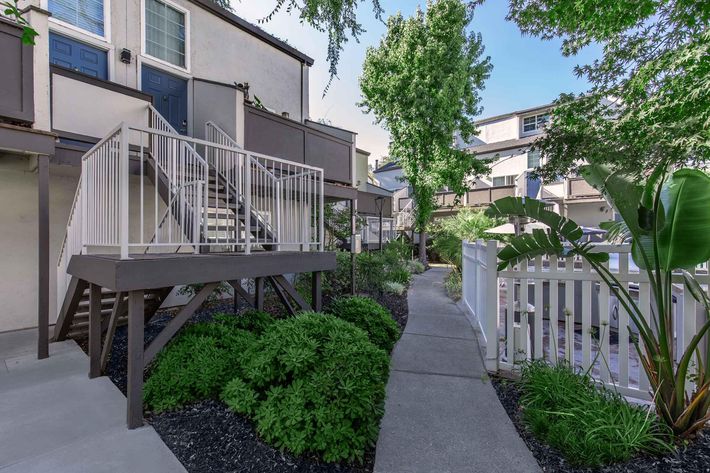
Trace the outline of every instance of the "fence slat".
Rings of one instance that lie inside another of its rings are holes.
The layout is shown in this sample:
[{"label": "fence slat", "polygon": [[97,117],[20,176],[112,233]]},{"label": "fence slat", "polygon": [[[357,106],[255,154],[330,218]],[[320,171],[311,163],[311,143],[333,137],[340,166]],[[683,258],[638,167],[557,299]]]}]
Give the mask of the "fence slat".
[{"label": "fence slat", "polygon": [[[583,281],[582,284],[582,355],[582,367],[586,370],[590,367],[591,363],[592,333],[592,285],[591,281]],[[582,271],[585,273],[591,273],[591,268],[589,264],[585,259],[582,265]]]},{"label": "fence slat", "polygon": [[[550,361],[554,363],[558,363],[559,345],[559,337],[558,333],[559,325],[559,282],[557,278],[558,268],[558,261],[557,256],[551,256],[549,261],[551,278],[549,282],[549,314],[550,326],[549,343]],[[556,278],[552,279],[553,275]]]},{"label": "fence slat", "polygon": [[[567,280],[564,282],[565,288],[565,337],[565,358],[571,365],[575,364],[574,354],[575,340],[574,328],[575,322],[574,285],[575,285],[574,281]],[[565,258],[565,272],[570,273],[574,272],[574,261],[572,257]]]},{"label": "fence slat", "polygon": [[[600,377],[603,382],[607,383],[611,381],[612,377],[610,370],[610,334],[611,330],[610,321],[610,292],[609,288],[606,284],[601,283],[599,289],[599,297],[598,301],[600,321],[600,333],[599,348],[601,352],[599,357],[600,359]],[[608,269],[609,265],[607,261],[603,265]]]},{"label": "fence slat", "polygon": [[[544,313],[544,301],[543,297],[544,287],[544,282],[541,278],[534,280],[534,305],[535,309],[534,314],[534,356],[537,360],[543,358],[543,335],[544,325],[543,321]],[[542,273],[543,267],[542,256],[535,257],[535,271],[541,273]]]},{"label": "fence slat", "polygon": [[[619,377],[618,381],[620,385],[625,388],[629,386],[629,333],[628,329],[629,323],[629,315],[625,308],[620,303],[619,308],[618,331],[618,365]],[[628,274],[629,263],[628,254],[619,254],[619,274],[624,276]],[[628,290],[628,283],[622,282],[622,287]]]}]

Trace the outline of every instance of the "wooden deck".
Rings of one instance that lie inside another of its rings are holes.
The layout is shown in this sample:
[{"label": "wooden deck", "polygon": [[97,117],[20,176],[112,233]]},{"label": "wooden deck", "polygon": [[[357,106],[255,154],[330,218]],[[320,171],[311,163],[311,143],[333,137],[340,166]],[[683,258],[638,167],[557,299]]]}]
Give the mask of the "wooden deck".
[{"label": "wooden deck", "polygon": [[242,253],[217,253],[205,254],[183,253],[159,254],[137,254],[123,260],[117,255],[78,255],[73,257],[68,268],[68,273],[77,278],[116,291],[146,290],[190,284],[197,284],[253,278],[257,278],[296,273],[310,273],[334,270],[336,266],[336,257],[334,252],[285,252],[255,252],[249,255]]}]

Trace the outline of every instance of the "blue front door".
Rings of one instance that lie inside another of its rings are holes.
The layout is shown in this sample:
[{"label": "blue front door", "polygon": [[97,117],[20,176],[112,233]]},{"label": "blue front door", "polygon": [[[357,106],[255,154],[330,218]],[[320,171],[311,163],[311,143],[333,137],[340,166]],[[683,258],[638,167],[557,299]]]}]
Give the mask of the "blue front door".
[{"label": "blue front door", "polygon": [[107,52],[93,47],[81,42],[53,33],[49,33],[49,55],[50,63],[62,66],[91,76],[96,78],[108,80]]},{"label": "blue front door", "polygon": [[142,66],[142,90],[153,97],[153,103],[155,107],[159,112],[180,134],[187,134],[187,80],[172,75],[150,67]]}]

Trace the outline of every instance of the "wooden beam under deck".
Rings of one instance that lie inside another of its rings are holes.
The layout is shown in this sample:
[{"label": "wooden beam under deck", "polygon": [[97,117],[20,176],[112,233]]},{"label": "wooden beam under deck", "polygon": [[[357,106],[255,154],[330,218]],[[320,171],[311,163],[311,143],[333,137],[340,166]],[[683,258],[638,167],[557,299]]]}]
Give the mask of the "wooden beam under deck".
[{"label": "wooden beam under deck", "polygon": [[244,253],[214,253],[204,254],[184,253],[131,255],[130,259],[121,260],[118,255],[79,255],[72,257],[67,272],[76,278],[117,291],[148,290],[190,284],[203,284],[219,281],[232,281],[240,279],[265,277],[295,273],[308,273],[334,270],[336,266],[336,257],[334,252],[282,252]]}]

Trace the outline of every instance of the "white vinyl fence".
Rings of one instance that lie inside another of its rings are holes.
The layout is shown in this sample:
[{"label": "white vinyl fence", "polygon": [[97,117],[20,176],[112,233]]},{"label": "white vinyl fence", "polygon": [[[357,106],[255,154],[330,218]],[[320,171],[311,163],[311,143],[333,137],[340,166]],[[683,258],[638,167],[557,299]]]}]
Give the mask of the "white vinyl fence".
[{"label": "white vinyl fence", "polygon": [[[488,371],[513,370],[521,361],[544,358],[553,362],[559,359],[573,360],[576,367],[590,371],[596,379],[615,388],[623,394],[643,399],[650,399],[648,382],[631,339],[638,331],[613,293],[584,260],[577,258],[539,257],[510,269],[497,271],[498,241],[463,242],[463,303],[477,321],[484,336],[486,365]],[[628,290],[650,321],[652,305],[651,288],[645,272],[638,270],[630,256],[630,245],[599,245],[593,250],[610,253],[609,269]],[[684,287],[680,273],[674,280],[674,336],[677,359],[706,318],[705,312]],[[696,276],[706,291],[710,282],[706,265],[696,268]]]}]

